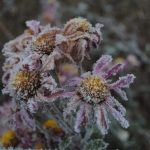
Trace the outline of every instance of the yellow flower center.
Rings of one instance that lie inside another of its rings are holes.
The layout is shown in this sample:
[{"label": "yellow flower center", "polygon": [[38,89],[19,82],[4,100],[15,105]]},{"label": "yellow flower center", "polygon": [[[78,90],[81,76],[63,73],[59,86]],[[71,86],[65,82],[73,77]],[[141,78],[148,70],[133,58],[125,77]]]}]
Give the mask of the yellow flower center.
[{"label": "yellow flower center", "polygon": [[17,72],[13,80],[12,81],[12,85],[16,91],[17,93],[18,91],[20,95],[18,96],[20,96],[24,99],[25,97],[25,99],[31,97],[32,97],[36,94],[37,90],[40,86],[41,85],[40,78],[40,74],[36,72],[30,71],[21,71]]},{"label": "yellow flower center", "polygon": [[78,90],[80,95],[82,96],[85,101],[91,102],[98,103],[105,100],[105,97],[109,95],[109,93],[110,95],[109,90],[107,86],[101,78],[97,76],[90,76],[86,78],[81,81],[79,88],[79,90]]},{"label": "yellow flower center", "polygon": [[1,144],[5,147],[16,146],[18,142],[17,137],[16,139],[16,134],[13,130],[10,130],[6,131],[3,135],[1,139]]}]

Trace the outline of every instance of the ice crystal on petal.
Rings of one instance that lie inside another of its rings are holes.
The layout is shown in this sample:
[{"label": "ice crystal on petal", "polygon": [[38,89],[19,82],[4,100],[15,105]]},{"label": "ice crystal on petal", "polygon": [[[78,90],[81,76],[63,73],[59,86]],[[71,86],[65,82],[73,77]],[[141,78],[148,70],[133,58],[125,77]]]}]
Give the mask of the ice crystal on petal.
[{"label": "ice crystal on petal", "polygon": [[100,73],[105,66],[112,61],[112,57],[109,55],[103,55],[94,65],[93,69],[93,73],[96,73],[94,74],[99,73]]},{"label": "ice crystal on petal", "polygon": [[123,64],[117,64],[113,66],[111,67],[113,68],[109,69],[106,73],[103,74],[105,75],[101,75],[106,79],[111,76],[114,75],[116,75],[119,71],[123,69],[125,65]]},{"label": "ice crystal on petal", "polygon": [[136,77],[132,74],[129,74],[123,77],[120,77],[119,80],[112,84],[111,87],[115,89],[116,88],[129,88],[129,84],[130,86],[131,82],[132,84],[135,78]]},{"label": "ice crystal on petal", "polygon": [[129,127],[129,123],[119,111],[118,111],[106,102],[105,105],[106,105],[106,109],[110,112],[117,121],[119,121],[119,123],[120,123],[122,127],[127,128]]},{"label": "ice crystal on petal", "polygon": [[75,123],[75,127],[74,127],[76,132],[77,132],[81,131],[79,130],[79,126],[85,121],[85,106],[83,105],[81,105],[79,111],[77,113],[76,122]]},{"label": "ice crystal on petal", "polygon": [[107,113],[105,109],[106,108],[104,108],[100,106],[98,106],[95,111],[96,117],[96,122],[98,127],[101,131],[101,132],[103,135],[108,133],[109,125],[110,122],[107,117]]}]

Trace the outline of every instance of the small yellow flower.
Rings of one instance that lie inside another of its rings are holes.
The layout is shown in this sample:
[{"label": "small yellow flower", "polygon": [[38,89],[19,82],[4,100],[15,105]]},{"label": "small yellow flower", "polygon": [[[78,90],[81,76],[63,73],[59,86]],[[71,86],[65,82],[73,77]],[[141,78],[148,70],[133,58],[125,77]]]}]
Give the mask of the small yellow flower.
[{"label": "small yellow flower", "polygon": [[46,120],[43,124],[43,128],[44,127],[47,129],[49,129],[53,131],[54,133],[54,134],[58,135],[64,131],[59,127],[59,126],[55,120],[49,119],[50,120]]},{"label": "small yellow flower", "polygon": [[2,135],[1,142],[1,143],[4,147],[15,146],[17,145],[18,141],[16,137],[16,133],[12,130],[8,130]]},{"label": "small yellow flower", "polygon": [[31,97],[35,95],[37,90],[40,86],[41,85],[40,80],[40,76],[37,72],[29,71],[18,71],[15,76],[12,80],[12,84],[13,88],[17,90],[17,91],[21,91],[23,95],[23,96],[27,97],[25,98]]}]

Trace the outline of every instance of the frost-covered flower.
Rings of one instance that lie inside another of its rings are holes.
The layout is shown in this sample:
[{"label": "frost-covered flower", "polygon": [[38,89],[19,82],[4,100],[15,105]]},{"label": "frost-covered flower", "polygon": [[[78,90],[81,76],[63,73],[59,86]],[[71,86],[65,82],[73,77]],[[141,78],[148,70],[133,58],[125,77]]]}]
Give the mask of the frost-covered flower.
[{"label": "frost-covered flower", "polygon": [[26,49],[29,53],[36,53],[40,55],[42,59],[42,61],[47,61],[47,65],[49,65],[49,70],[54,68],[54,62],[55,60],[60,58],[61,56],[61,55],[58,50],[56,42],[56,35],[61,33],[61,29],[53,27],[53,28],[49,26],[44,26],[42,29],[42,30],[38,35],[33,37],[31,41],[28,45]]},{"label": "frost-covered flower", "polygon": [[79,17],[78,18],[74,18],[68,21],[64,26],[62,35],[57,35],[56,40],[56,42],[61,43],[62,43],[60,46],[62,50],[66,53],[69,53],[73,59],[77,62],[82,62],[84,58],[85,57],[89,58],[89,50],[94,47],[95,48],[97,48],[102,39],[101,31],[100,30],[103,25],[101,24],[96,24],[94,28],[86,19]]},{"label": "frost-covered flower", "polygon": [[114,75],[122,69],[123,69],[124,65],[125,64],[117,64],[113,65],[110,69],[106,70],[106,67],[112,60],[111,56],[107,55],[103,55],[94,65],[93,70],[94,71],[85,73],[80,77],[77,77],[71,80],[69,84],[69,85],[75,87],[69,89],[74,89],[74,91],[72,91],[72,98],[71,96],[70,101],[68,104],[68,108],[66,109],[64,113],[65,115],[71,112],[71,111],[75,111],[78,110],[75,125],[75,131],[78,132],[80,131],[79,128],[82,124],[89,122],[92,122],[91,118],[90,118],[93,113],[95,117],[98,128],[101,130],[102,134],[106,134],[108,130],[110,121],[109,120],[107,116],[107,112],[110,112],[113,116],[122,126],[122,127],[127,128],[129,125],[128,121],[124,118],[126,111],[126,109],[111,95],[111,91],[117,92],[124,100],[128,100],[127,99],[126,93],[121,89],[126,88],[128,88],[130,84],[134,81],[135,76],[132,74],[128,74],[124,77],[120,77],[116,82],[112,82],[108,78]]},{"label": "frost-covered flower", "polygon": [[33,21],[27,21],[26,24],[29,28],[24,31],[24,33],[17,37],[13,40],[10,41],[5,44],[2,50],[3,55],[6,57],[3,67],[4,74],[2,78],[3,83],[7,83],[9,78],[11,69],[20,62],[26,57],[29,55],[25,49],[32,39],[34,35],[40,32],[40,23],[37,21],[31,20]]},{"label": "frost-covered flower", "polygon": [[38,54],[34,54],[29,56],[26,59],[20,63],[12,70],[11,70],[9,82],[5,87],[3,90],[4,93],[7,93],[15,99],[18,100],[22,100],[27,102],[31,100],[36,101],[40,101],[40,102],[49,100],[50,99],[50,95],[56,92],[57,91],[56,86],[57,88],[57,85],[55,81],[48,71],[43,67],[46,65],[42,64],[41,63],[40,57]]}]

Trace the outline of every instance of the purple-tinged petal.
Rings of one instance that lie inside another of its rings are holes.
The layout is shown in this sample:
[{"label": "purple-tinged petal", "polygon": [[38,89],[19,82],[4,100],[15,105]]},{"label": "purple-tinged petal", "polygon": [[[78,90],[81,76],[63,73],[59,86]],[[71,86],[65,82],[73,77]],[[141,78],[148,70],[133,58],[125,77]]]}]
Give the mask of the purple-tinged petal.
[{"label": "purple-tinged petal", "polygon": [[96,108],[95,113],[97,120],[96,118],[96,122],[98,127],[101,131],[101,133],[104,135],[108,133],[109,125],[110,121],[108,120],[107,113],[104,107],[102,106],[104,105],[100,105]]},{"label": "purple-tinged petal", "polygon": [[4,73],[2,77],[2,82],[3,84],[7,84],[9,80],[11,72],[10,74],[10,70],[8,70],[5,72]]},{"label": "purple-tinged petal", "polygon": [[136,77],[132,74],[127,74],[126,76],[118,78],[120,79],[114,83],[113,82],[110,86],[111,89],[122,88],[129,88],[129,84],[130,86],[131,82],[132,84],[135,78]]},{"label": "purple-tinged petal", "polygon": [[124,117],[121,113],[114,108],[108,103],[107,102],[106,100],[105,104],[104,104],[107,110],[108,111],[112,114],[115,119],[120,123],[123,128],[128,128],[129,127],[129,123]]},{"label": "purple-tinged petal", "polygon": [[117,88],[113,90],[117,93],[118,93],[121,98],[126,101],[128,100],[126,93],[126,92],[119,88]]},{"label": "purple-tinged petal", "polygon": [[112,57],[109,55],[103,55],[94,65],[93,70],[93,74],[97,74],[100,73],[100,72],[106,65],[112,61]]},{"label": "purple-tinged petal", "polygon": [[32,54],[30,55],[26,58],[23,60],[22,65],[25,70],[36,71],[41,69],[42,65],[42,63],[40,59],[40,55],[36,54]]},{"label": "purple-tinged petal", "polygon": [[40,22],[35,20],[29,20],[31,21],[26,21],[26,26],[30,28],[34,33],[34,34],[38,34],[40,29]]},{"label": "purple-tinged petal", "polygon": [[80,131],[79,127],[84,123],[86,119],[85,112],[85,106],[83,103],[80,107],[79,112],[78,110],[77,115],[74,128],[77,133],[81,132]]},{"label": "purple-tinged petal", "polygon": [[125,64],[117,64],[113,66],[112,67],[112,68],[107,71],[107,72],[102,75],[103,77],[103,78],[107,79],[109,77],[113,75],[116,75],[118,72],[124,68]]},{"label": "purple-tinged petal", "polygon": [[119,103],[118,99],[117,101],[113,96],[111,96],[107,98],[107,103],[118,110],[123,116],[125,116],[126,110],[122,105],[123,104]]},{"label": "purple-tinged petal", "polygon": [[28,108],[31,113],[35,113],[39,110],[39,106],[37,102],[33,100],[31,100],[27,102],[27,104]]},{"label": "purple-tinged petal", "polygon": [[58,98],[69,98],[75,95],[75,92],[69,92],[60,91],[53,93],[48,96],[45,97],[49,99],[48,100],[54,101],[55,100]]},{"label": "purple-tinged petal", "polygon": [[80,77],[75,77],[73,78],[68,81],[67,81],[66,85],[69,86],[73,86],[78,85],[80,81],[82,78]]}]

